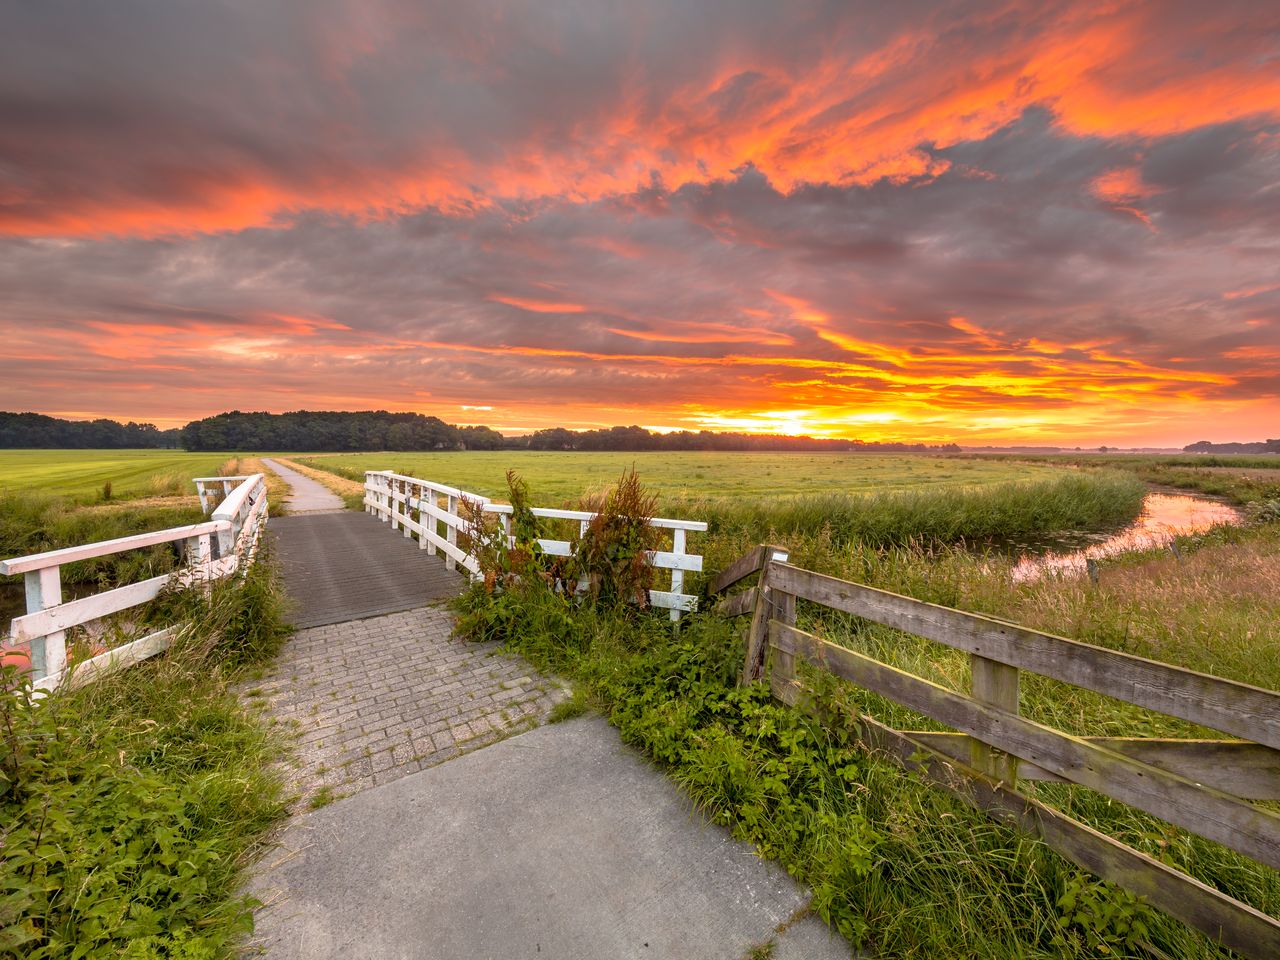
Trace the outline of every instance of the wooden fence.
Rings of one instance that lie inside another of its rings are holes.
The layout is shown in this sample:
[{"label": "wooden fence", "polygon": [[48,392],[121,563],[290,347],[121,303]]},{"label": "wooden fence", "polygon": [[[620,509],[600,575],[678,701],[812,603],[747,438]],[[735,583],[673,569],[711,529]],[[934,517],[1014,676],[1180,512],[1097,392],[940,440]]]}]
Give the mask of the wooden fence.
[{"label": "wooden fence", "polygon": [[[1084,786],[1225,846],[1271,868],[1280,868],[1280,814],[1250,801],[1280,799],[1280,693],[1071,640],[808,571],[788,564],[785,550],[762,545],[739,560],[711,582],[710,593],[721,594],[759,570],[759,584],[722,600],[717,609],[728,615],[752,614],[742,680],[747,683],[767,675],[775,698],[805,708],[807,689],[800,662],[843,678],[957,731],[897,731],[864,714],[856,718],[862,741],[980,809],[1035,836],[1079,866],[1120,885],[1242,955],[1259,959],[1280,957],[1279,921],[1018,791],[1018,781],[1060,781]],[[1072,736],[1019,715],[1019,671],[1029,671],[1229,734],[1239,740],[1188,740]],[[964,695],[797,628],[797,600],[881,624],[969,653],[972,690]]]},{"label": "wooden fence", "polygon": [[[420,547],[432,553],[442,552],[450,570],[460,565],[474,577],[479,571],[478,560],[459,545],[458,533],[466,529],[475,512],[496,514],[512,545],[509,527],[512,509],[510,505],[493,503],[489,498],[430,481],[383,471],[368,471],[366,475],[364,502],[366,511],[391,524],[392,529],[402,529],[406,538],[417,535]],[[678,620],[682,611],[696,609],[697,596],[684,592],[684,574],[702,570],[703,556],[687,551],[687,533],[707,531],[706,522],[659,518],[652,518],[649,524],[671,534],[671,550],[650,551],[648,560],[653,567],[670,571],[670,590],[649,590],[649,600],[653,607],[669,610],[672,621]],[[551,520],[577,521],[582,532],[597,514],[591,512],[548,508],[532,508],[535,517]],[[549,556],[570,556],[574,545],[568,540],[540,539],[539,544]]]},{"label": "wooden fence", "polygon": [[[226,577],[254,561],[268,509],[265,482],[261,473],[244,477],[195,479],[204,513],[212,512],[209,521],[0,561],[0,575],[24,574],[27,614],[13,619],[5,646],[29,645],[36,688],[50,690],[67,681],[77,686],[167,649],[180,626],[168,627],[84,661],[72,671],[67,669],[66,646],[67,632],[153,600],[172,584],[185,585]],[[62,598],[61,566],[71,563],[173,542],[182,544],[184,564],[173,572],[70,601]]]}]

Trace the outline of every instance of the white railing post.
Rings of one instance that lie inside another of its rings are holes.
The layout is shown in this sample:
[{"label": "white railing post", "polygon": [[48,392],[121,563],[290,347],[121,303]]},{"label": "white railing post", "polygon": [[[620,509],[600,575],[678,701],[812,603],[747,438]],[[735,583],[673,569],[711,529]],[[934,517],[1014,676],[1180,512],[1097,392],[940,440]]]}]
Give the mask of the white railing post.
[{"label": "white railing post", "polygon": [[430,504],[431,511],[424,522],[424,535],[427,530],[433,539],[428,541],[427,548],[429,557],[437,555],[438,549],[434,541],[439,534],[439,523],[435,514],[439,507],[439,498],[436,491],[428,488],[424,492],[424,500]]},{"label": "white railing post", "polygon": [[[458,517],[458,497],[450,493],[447,497],[447,513],[454,517]],[[450,545],[456,546],[457,540],[457,528],[455,524],[447,523],[445,537]],[[446,568],[453,571],[456,567],[456,562],[453,556],[446,553]]]},{"label": "white railing post", "polygon": [[[686,530],[679,528],[672,530],[673,538],[673,553],[677,558],[681,558],[685,555],[686,539]],[[684,571],[674,567],[671,572],[671,593],[676,594],[682,594],[684,583]],[[682,613],[679,609],[673,608],[669,610],[669,617],[672,622],[678,622]]]},{"label": "white railing post", "polygon": [[[403,519],[406,521],[412,521],[410,502],[411,496],[410,492],[411,486],[408,480],[402,482],[402,489],[405,499],[403,506]],[[413,533],[407,523],[403,523],[403,534],[405,538],[412,538]]]},{"label": "white railing post", "polygon": [[418,546],[420,550],[426,550],[429,546],[428,536],[429,524],[431,518],[427,508],[427,498],[430,491],[419,481],[416,486],[416,497],[418,505]]},{"label": "white railing post", "polygon": [[196,480],[197,492],[199,498],[202,514],[207,515],[209,511],[208,494],[204,485],[203,480]]},{"label": "white railing post", "polygon": [[[59,565],[29,571],[24,575],[27,613],[35,613],[62,603]],[[37,679],[58,674],[64,669],[66,661],[65,640],[65,631],[56,631],[33,639],[31,644],[33,669]],[[40,663],[36,662],[37,647],[39,647]]]}]

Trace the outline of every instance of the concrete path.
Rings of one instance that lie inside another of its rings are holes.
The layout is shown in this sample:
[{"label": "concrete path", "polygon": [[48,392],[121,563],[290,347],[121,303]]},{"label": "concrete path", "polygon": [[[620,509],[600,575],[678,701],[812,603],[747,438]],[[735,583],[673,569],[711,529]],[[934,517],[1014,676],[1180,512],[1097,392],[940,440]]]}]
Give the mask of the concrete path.
[{"label": "concrete path", "polygon": [[269,520],[268,533],[283,578],[285,590],[295,605],[290,619],[297,628],[309,628],[417,608],[461,593],[466,584],[459,572],[447,570],[443,557],[420,549],[418,544],[369,514],[353,511],[294,515]]},{"label": "concrete path", "polygon": [[541,676],[521,659],[500,652],[495,644],[468,643],[454,636],[452,619],[446,610],[436,607],[300,631],[288,641],[267,678],[245,692],[277,722],[288,726],[298,737],[296,763],[286,770],[291,788],[299,796],[294,810],[306,810],[311,801],[345,796],[422,770],[541,723],[555,703],[567,696],[559,684]]},{"label": "concrete path", "polygon": [[253,881],[252,892],[267,904],[258,914],[254,944],[274,960],[516,960],[628,960],[743,960],[753,948],[774,941],[773,960],[818,960],[850,956],[849,946],[804,912],[807,894],[784,873],[718,828],[703,824],[674,784],[631,752],[601,718],[584,718],[536,730],[293,819],[275,856]]},{"label": "concrete path", "polygon": [[262,462],[281,477],[291,487],[291,494],[286,498],[285,505],[290,514],[342,511],[346,508],[341,498],[317,481],[312,479],[289,467],[285,466],[270,458],[262,458]]}]

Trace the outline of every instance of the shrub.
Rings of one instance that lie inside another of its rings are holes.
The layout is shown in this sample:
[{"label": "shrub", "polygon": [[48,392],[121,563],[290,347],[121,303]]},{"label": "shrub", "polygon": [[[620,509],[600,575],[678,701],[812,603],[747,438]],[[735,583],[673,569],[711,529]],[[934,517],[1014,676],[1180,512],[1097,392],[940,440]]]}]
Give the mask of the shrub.
[{"label": "shrub", "polygon": [[658,546],[658,531],[649,524],[656,511],[657,498],[645,490],[634,469],[624,474],[617,485],[596,501],[584,503],[584,508],[597,513],[574,543],[574,571],[585,581],[592,597],[611,603],[633,603],[644,609],[648,606],[648,592],[653,580],[653,569],[646,554]]}]

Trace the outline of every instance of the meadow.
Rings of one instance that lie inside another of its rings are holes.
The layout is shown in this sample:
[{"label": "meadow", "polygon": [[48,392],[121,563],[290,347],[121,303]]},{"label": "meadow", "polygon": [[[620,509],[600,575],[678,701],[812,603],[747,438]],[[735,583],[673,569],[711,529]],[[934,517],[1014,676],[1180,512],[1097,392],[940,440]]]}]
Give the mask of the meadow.
[{"label": "meadow", "polygon": [[650,489],[666,501],[730,501],[745,498],[781,498],[809,494],[862,493],[925,487],[977,486],[1058,475],[1063,469],[1046,465],[962,459],[928,455],[816,454],[690,452],[574,453],[529,451],[460,452],[295,455],[292,459],[361,482],[367,470],[386,470],[435,481],[488,497],[506,496],[505,471],[515,469],[530,485],[541,503],[558,503],[606,488],[634,466]]},{"label": "meadow", "polygon": [[227,458],[227,454],[156,450],[0,450],[0,494],[18,493],[66,497],[82,502],[102,499],[103,486],[110,482],[112,498],[193,494],[192,477],[216,475]]}]

